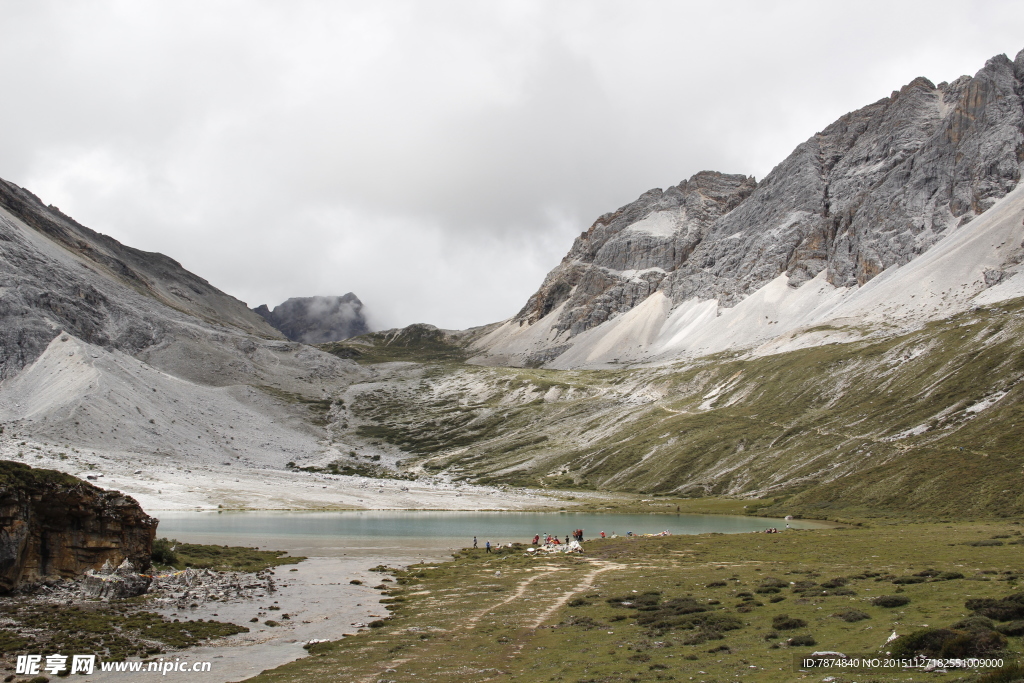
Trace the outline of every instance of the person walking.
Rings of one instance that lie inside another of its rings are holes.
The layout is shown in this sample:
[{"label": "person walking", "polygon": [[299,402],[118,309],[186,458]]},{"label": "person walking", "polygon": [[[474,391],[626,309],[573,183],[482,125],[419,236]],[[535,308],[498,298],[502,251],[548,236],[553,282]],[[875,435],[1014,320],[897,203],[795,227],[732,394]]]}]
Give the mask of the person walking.
[{"label": "person walking", "polygon": [[486,552],[488,553],[491,553],[491,544],[489,540],[485,543]]},{"label": "person walking", "polygon": [[478,543],[477,538],[475,535],[473,538],[473,547],[474,549],[478,548]]}]

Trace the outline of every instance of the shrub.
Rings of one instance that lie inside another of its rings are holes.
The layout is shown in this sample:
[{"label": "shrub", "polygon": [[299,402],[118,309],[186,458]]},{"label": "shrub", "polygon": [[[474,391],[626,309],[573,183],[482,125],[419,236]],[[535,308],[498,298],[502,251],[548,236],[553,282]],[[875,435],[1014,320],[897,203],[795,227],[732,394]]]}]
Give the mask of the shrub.
[{"label": "shrub", "polygon": [[781,588],[788,587],[788,583],[775,577],[770,577],[770,576],[763,579],[760,585],[762,587],[770,587]]},{"label": "shrub", "polygon": [[589,601],[583,598],[575,598],[567,603],[569,607],[587,606],[591,604]]},{"label": "shrub", "polygon": [[968,542],[964,544],[967,545],[976,547],[997,546],[1003,546],[1004,542],[1000,540],[990,539],[985,539],[977,541]]},{"label": "shrub", "polygon": [[844,577],[838,577],[822,583],[821,586],[826,589],[839,588],[846,585],[850,581]]},{"label": "shrub", "polygon": [[1007,636],[1015,637],[1018,636],[1024,636],[1024,620],[1017,620],[996,628],[999,632]]},{"label": "shrub", "polygon": [[863,620],[870,619],[870,615],[858,610],[850,609],[833,615],[836,616],[844,621],[851,623]]},{"label": "shrub", "polygon": [[965,607],[979,615],[1000,621],[1008,621],[1024,619],[1024,593],[1018,593],[1001,599],[981,598],[965,601]]},{"label": "shrub", "polygon": [[785,614],[781,614],[773,617],[772,624],[776,630],[792,630],[805,627],[807,626],[807,621],[797,618],[792,618]]},{"label": "shrub", "polygon": [[787,642],[791,646],[813,646],[817,644],[817,642],[810,634],[802,634],[792,638]]},{"label": "shrub", "polygon": [[1015,683],[1024,679],[1024,664],[1014,662],[1002,668],[988,673],[977,679],[977,683]]},{"label": "shrub", "polygon": [[892,579],[892,583],[898,585],[913,584],[924,583],[928,578],[921,576],[904,576]]},{"label": "shrub", "polygon": [[1007,642],[1005,636],[989,629],[981,628],[974,630],[945,629],[944,628],[920,630],[896,639],[891,645],[892,656],[909,658],[918,655],[942,658],[961,658],[980,657],[1002,650]]},{"label": "shrub", "polygon": [[602,624],[588,616],[570,615],[566,620],[562,622],[562,625],[567,626],[574,626],[585,630],[589,630],[600,627]]},{"label": "shrub", "polygon": [[354,579],[349,581],[349,583],[353,585],[361,585],[363,584],[362,580]]},{"label": "shrub", "polygon": [[903,606],[910,603],[910,599],[908,597],[899,595],[891,595],[889,596],[879,596],[871,601],[871,605],[887,608],[893,608]]},{"label": "shrub", "polygon": [[607,598],[606,602],[615,606],[630,607],[641,610],[645,610],[654,608],[660,600],[659,595],[644,594],[640,595],[630,595]]},{"label": "shrub", "polygon": [[380,628],[386,626],[386,621],[378,619],[368,623],[368,627],[373,628]]},{"label": "shrub", "polygon": [[724,581],[714,581],[707,584],[706,585],[707,588],[720,587],[724,587],[728,584]]},{"label": "shrub", "polygon": [[656,610],[638,615],[637,623],[648,628],[653,632],[659,633],[675,629],[697,629],[705,633],[700,641],[721,637],[710,635],[743,627],[742,619],[734,615],[708,611],[708,607],[698,604],[693,598],[677,598],[666,602]]},{"label": "shrub", "polygon": [[166,538],[160,538],[153,541],[151,558],[153,563],[163,565],[172,566],[178,562],[178,558],[175,552],[171,550],[176,541],[172,541]]},{"label": "shrub", "polygon": [[936,580],[950,580],[963,579],[964,575],[958,572],[943,572],[935,576]]},{"label": "shrub", "polygon": [[978,616],[973,616],[961,620],[948,627],[955,630],[974,630],[983,629],[994,630],[994,622],[989,618]]}]

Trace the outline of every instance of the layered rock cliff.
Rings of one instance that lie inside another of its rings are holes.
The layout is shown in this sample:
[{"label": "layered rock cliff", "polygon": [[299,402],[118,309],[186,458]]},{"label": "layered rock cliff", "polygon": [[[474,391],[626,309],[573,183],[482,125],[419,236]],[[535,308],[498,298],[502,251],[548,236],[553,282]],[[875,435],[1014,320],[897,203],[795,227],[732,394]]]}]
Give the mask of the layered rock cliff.
[{"label": "layered rock cliff", "polygon": [[544,330],[546,348],[521,357],[528,363],[548,361],[570,347],[572,338],[630,310],[660,291],[670,308],[689,301],[714,301],[719,308],[732,308],[783,274],[790,288],[798,288],[820,274],[834,289],[863,286],[884,270],[910,262],[957,229],[984,212],[1019,183],[1024,154],[1024,50],[1012,61],[1003,54],[993,58],[975,75],[936,85],[920,77],[890,96],[844,116],[803,143],[759,183],[745,177],[703,171],[669,190],[653,189],[617,211],[600,217],[577,241],[512,322],[520,329],[553,315]]},{"label": "layered rock cliff", "polygon": [[363,310],[363,304],[354,293],[350,292],[342,296],[323,296],[292,298],[277,306],[271,311],[265,304],[252,309],[272,326],[284,334],[289,340],[310,344],[318,344],[339,341],[370,332]]},{"label": "layered rock cliff", "polygon": [[144,571],[150,567],[152,548],[158,521],[145,513],[135,500],[118,492],[101,489],[70,475],[51,470],[35,469],[20,463],[0,460],[0,592],[9,592],[25,585],[53,578],[71,578],[107,565],[119,566],[127,559],[137,570]]}]

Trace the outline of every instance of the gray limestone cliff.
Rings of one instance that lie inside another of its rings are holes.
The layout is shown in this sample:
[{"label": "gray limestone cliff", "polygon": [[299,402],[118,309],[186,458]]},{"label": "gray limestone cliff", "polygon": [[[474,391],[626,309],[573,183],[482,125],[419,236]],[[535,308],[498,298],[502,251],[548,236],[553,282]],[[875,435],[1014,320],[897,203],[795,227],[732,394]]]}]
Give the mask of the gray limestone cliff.
[{"label": "gray limestone cliff", "polygon": [[677,304],[689,299],[714,300],[729,308],[783,273],[794,288],[822,273],[837,288],[863,284],[890,266],[905,264],[987,209],[1019,183],[1024,155],[1024,50],[1012,61],[1003,54],[993,58],[974,76],[936,85],[921,77],[886,98],[844,116],[797,147],[758,184],[753,178],[704,171],[668,190],[653,189],[617,211],[601,217],[577,239],[568,253],[514,319],[521,325],[532,324],[561,306],[552,328],[574,336],[634,307],[658,290]]},{"label": "gray limestone cliff", "polygon": [[318,344],[339,341],[370,332],[366,319],[362,311],[363,304],[354,293],[350,292],[342,296],[323,296],[292,298],[271,310],[264,304],[252,310],[283,334],[290,340],[311,344]]}]

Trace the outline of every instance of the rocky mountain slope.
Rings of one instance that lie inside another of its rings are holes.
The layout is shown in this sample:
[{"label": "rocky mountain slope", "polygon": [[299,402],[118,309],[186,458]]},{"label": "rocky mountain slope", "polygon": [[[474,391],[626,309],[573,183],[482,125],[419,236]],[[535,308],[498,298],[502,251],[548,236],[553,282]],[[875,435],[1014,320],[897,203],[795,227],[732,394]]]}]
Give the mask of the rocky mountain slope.
[{"label": "rocky mountain slope", "polygon": [[193,468],[213,467],[208,483],[237,480],[239,470],[283,470],[286,464],[333,453],[325,423],[331,395],[368,373],[352,362],[288,340],[242,302],[222,292],[167,257],[135,250],[82,226],[17,186],[0,180],[0,426],[0,450],[17,459],[26,451],[54,458],[52,465],[79,474],[81,465],[68,457],[78,449],[90,449],[109,471],[129,473],[144,470],[127,489],[139,492],[175,490]]},{"label": "rocky mountain slope", "polygon": [[216,327],[268,339],[282,339],[282,335],[237,300],[221,292],[165,255],[138,251],[78,224],[53,206],[45,207],[37,197],[9,182],[0,180],[0,318],[0,378],[11,376],[38,357],[59,329],[66,331],[89,342],[132,352],[147,348],[200,321]]},{"label": "rocky mountain slope", "polygon": [[342,296],[324,296],[292,298],[271,310],[264,304],[252,310],[291,340],[308,344],[320,344],[338,341],[365,334],[370,331],[363,313],[363,304],[354,293],[350,292]]},{"label": "rocky mountain slope", "polygon": [[[705,171],[669,190],[652,189],[634,202],[600,218],[577,239],[567,255],[516,316],[479,342],[477,363],[574,367],[628,360],[653,360],[698,355],[741,345],[749,347],[787,333],[855,313],[841,307],[882,274],[891,275],[944,240],[976,229],[973,223],[1018,185],[1024,154],[1024,50],[1012,61],[1003,55],[992,58],[976,75],[934,85],[920,77],[892,95],[843,117],[802,144],[761,181]],[[977,257],[984,266],[975,278],[947,283],[946,291],[970,296],[1016,275],[1024,254],[1019,241]],[[788,311],[759,306],[708,336],[713,321],[758,296],[783,302]],[[909,326],[963,309],[965,296],[931,310],[912,305],[901,320]],[[753,335],[759,317],[771,325]]]}]

